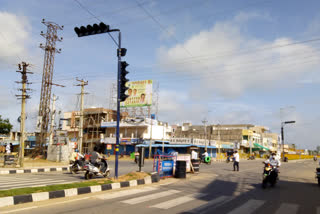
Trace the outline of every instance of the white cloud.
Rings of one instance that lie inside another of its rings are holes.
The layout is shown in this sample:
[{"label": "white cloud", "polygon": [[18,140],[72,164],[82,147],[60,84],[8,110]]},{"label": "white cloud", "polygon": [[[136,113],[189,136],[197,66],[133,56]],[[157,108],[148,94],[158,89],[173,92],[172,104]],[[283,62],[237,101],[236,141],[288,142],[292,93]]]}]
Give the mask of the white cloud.
[{"label": "white cloud", "polygon": [[162,47],[158,50],[158,59],[163,69],[176,71],[180,75],[197,79],[200,79],[201,83],[198,87],[229,97],[233,97],[238,96],[247,91],[254,90],[272,89],[278,87],[283,87],[282,83],[286,82],[285,87],[291,87],[306,76],[305,75],[315,70],[319,64],[320,54],[310,45],[306,44],[286,45],[296,42],[293,39],[284,37],[275,39],[272,41],[266,41],[248,36],[241,31],[241,27],[249,20],[258,16],[258,14],[250,14],[240,13],[232,21],[217,22],[209,31],[202,31],[194,35],[182,43],[170,48]]},{"label": "white cloud", "polygon": [[22,58],[22,56],[27,55],[27,51],[26,48],[27,44],[30,40],[30,25],[27,18],[6,12],[0,12],[0,24],[1,28],[0,37],[0,67],[2,63],[3,64],[17,64],[17,61],[20,60],[19,57]]}]

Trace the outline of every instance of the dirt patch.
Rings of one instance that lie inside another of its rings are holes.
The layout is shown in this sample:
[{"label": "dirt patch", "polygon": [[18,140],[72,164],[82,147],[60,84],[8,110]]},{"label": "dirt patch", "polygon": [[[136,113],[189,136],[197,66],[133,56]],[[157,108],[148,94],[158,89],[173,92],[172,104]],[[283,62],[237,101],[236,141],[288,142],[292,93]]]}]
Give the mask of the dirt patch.
[{"label": "dirt patch", "polygon": [[119,182],[126,181],[135,180],[142,179],[148,176],[149,176],[151,175],[145,172],[131,172],[125,175],[119,176],[118,179],[113,179],[115,178],[109,179],[114,182]]}]

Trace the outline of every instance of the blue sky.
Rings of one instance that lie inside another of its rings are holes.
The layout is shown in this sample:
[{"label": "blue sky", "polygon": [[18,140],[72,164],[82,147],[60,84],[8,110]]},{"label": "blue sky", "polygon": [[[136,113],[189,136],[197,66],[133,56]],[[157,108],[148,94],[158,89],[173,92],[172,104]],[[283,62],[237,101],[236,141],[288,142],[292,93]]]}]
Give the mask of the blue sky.
[{"label": "blue sky", "polygon": [[297,123],[286,127],[286,138],[288,143],[295,143],[301,148],[314,148],[320,143],[315,134],[319,128],[317,122],[320,117],[319,108],[320,76],[319,69],[320,63],[319,42],[320,34],[320,2],[316,0],[301,1],[297,0],[179,0],[165,0],[161,1],[151,0],[140,1],[126,0],[113,1],[103,0],[62,0],[56,1],[42,0],[0,0],[0,71],[2,75],[0,82],[0,114],[10,119],[18,130],[16,119],[20,113],[20,103],[16,99],[18,85],[14,82],[21,78],[15,71],[18,63],[22,60],[32,64],[29,70],[35,73],[30,77],[32,92],[27,104],[27,127],[30,131],[34,129],[39,101],[41,77],[44,53],[38,46],[46,41],[39,35],[41,31],[46,31],[46,27],[40,22],[44,18],[64,26],[64,30],[58,33],[65,39],[56,46],[62,49],[62,53],[56,55],[53,82],[68,86],[64,88],[53,87],[53,92],[59,97],[57,108],[63,112],[78,109],[78,95],[80,88],[74,86],[76,77],[88,80],[90,84],[85,88],[88,93],[85,100],[85,106],[108,107],[109,89],[116,76],[116,46],[107,35],[100,35],[78,38],[73,30],[74,27],[98,22],[92,14],[112,27],[121,29],[123,41],[122,45],[128,49],[127,55],[124,59],[129,63],[129,80],[152,79],[160,84],[159,119],[174,123],[189,121],[199,125],[205,116],[212,123],[249,123],[268,126],[273,132],[279,132],[281,120],[297,120]]}]

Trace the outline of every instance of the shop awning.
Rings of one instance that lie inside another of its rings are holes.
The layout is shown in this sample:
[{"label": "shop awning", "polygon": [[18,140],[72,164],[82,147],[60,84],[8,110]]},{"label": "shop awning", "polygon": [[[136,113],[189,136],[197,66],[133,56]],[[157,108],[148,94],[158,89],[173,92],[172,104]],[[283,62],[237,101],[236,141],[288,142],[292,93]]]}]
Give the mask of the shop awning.
[{"label": "shop awning", "polygon": [[257,148],[263,149],[269,151],[270,149],[261,145],[257,143],[254,143],[254,147]]},{"label": "shop awning", "polygon": [[[189,147],[193,145],[185,145],[187,144],[182,145],[166,144],[163,145],[165,147],[176,148]],[[152,146],[151,144],[152,148],[162,148],[162,145],[163,144],[152,144]],[[137,147],[149,147],[149,144],[139,144],[137,145],[135,146]]]},{"label": "shop awning", "polygon": [[[204,145],[200,145],[184,144],[164,144],[163,146],[167,148],[179,148],[194,147],[205,148],[205,146]],[[152,144],[152,148],[162,148],[162,144]],[[137,147],[149,147],[149,144],[139,144],[137,145],[135,146]],[[216,149],[216,147],[214,146],[207,146],[207,148],[212,149]]]}]

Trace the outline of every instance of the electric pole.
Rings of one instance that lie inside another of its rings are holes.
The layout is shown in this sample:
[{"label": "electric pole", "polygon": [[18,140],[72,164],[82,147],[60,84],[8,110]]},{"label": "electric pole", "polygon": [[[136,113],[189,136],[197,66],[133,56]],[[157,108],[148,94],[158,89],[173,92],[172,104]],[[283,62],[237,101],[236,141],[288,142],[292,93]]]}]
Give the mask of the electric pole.
[{"label": "electric pole", "polygon": [[219,147],[218,148],[219,160],[221,159],[221,146],[220,131],[220,124],[216,125],[218,126],[218,145]]},{"label": "electric pole", "polygon": [[[20,140],[19,159],[19,163],[20,167],[23,167],[24,161],[24,143],[25,137],[24,135],[26,114],[25,113],[25,107],[26,99],[30,98],[30,97],[26,92],[31,89],[26,88],[26,84],[32,84],[28,82],[27,77],[27,73],[32,74],[32,72],[27,72],[27,67],[30,65],[22,61],[22,63],[18,65],[19,67],[19,71],[16,71],[22,74],[22,81],[16,83],[21,83],[22,85],[22,89],[18,89],[22,92],[21,95],[15,95],[22,101],[21,103],[20,130]],[[22,69],[21,67],[22,64]]]},{"label": "electric pole", "polygon": [[151,124],[150,136],[149,149],[149,154],[148,158],[150,159],[151,158],[152,148],[152,127],[153,123],[152,118],[150,118]]},{"label": "electric pole", "polygon": [[40,102],[38,116],[38,120],[39,124],[37,124],[38,129],[40,133],[38,140],[37,138],[38,149],[34,151],[41,154],[43,149],[43,145],[45,144],[45,140],[47,136],[49,120],[51,93],[52,85],[64,87],[60,85],[52,83],[54,62],[55,54],[61,52],[61,49],[56,48],[56,41],[62,41],[62,37],[60,38],[58,37],[57,32],[58,30],[62,30],[64,26],[60,26],[53,22],[46,22],[43,18],[42,23],[47,26],[47,32],[45,33],[41,31],[40,35],[47,39],[45,45],[40,44],[40,48],[42,48],[45,52],[43,70],[41,89]]},{"label": "electric pole", "polygon": [[83,113],[84,107],[84,100],[83,98],[85,93],[84,90],[84,86],[88,85],[88,81],[85,81],[82,79],[83,80],[75,79],[81,83],[75,86],[81,86],[81,91],[80,96],[81,94],[80,103],[80,112],[79,135],[79,149],[80,153],[82,153],[82,149],[83,145],[82,146],[83,140],[83,123],[84,111]]},{"label": "electric pole", "polygon": [[205,143],[205,151],[207,151],[207,122],[208,122],[205,118],[202,122],[204,125],[204,133],[205,137],[204,135]]},{"label": "electric pole", "polygon": [[54,128],[55,118],[56,111],[55,108],[55,103],[57,99],[58,101],[58,98],[53,94],[52,104],[51,111],[51,125],[50,130],[49,145],[52,145],[53,141]]}]

